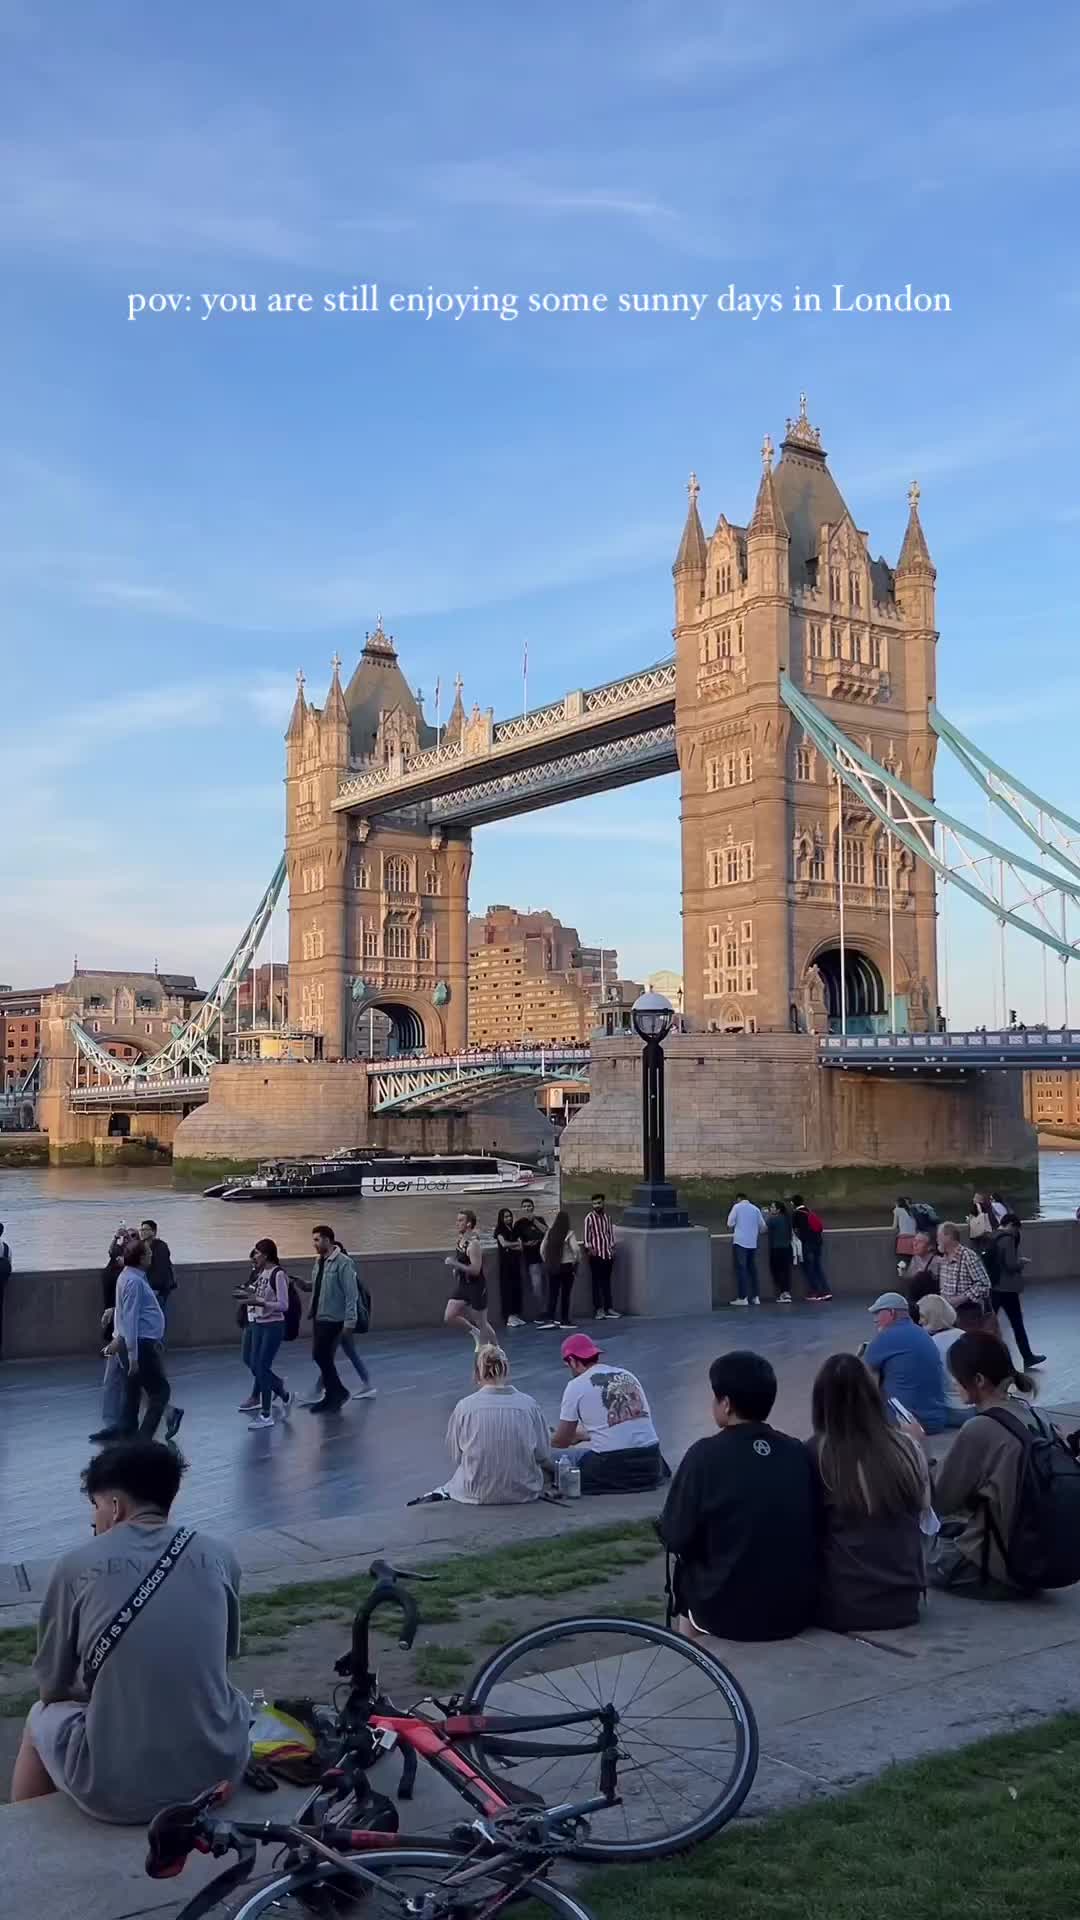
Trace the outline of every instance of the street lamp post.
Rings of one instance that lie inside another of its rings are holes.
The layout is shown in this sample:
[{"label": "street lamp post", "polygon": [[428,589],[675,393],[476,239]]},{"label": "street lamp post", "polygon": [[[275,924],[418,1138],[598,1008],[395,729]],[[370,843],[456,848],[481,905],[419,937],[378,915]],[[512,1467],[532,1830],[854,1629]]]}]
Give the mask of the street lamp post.
[{"label": "street lamp post", "polygon": [[631,1205],[623,1211],[624,1226],[656,1228],[683,1228],[689,1226],[689,1214],[678,1206],[677,1191],[665,1178],[664,1062],[663,1042],[670,1031],[675,1016],[669,1001],[655,992],[645,992],[635,1001],[632,1011],[633,1027],[644,1043],[642,1058],[642,1144],[643,1182],[634,1192]]}]

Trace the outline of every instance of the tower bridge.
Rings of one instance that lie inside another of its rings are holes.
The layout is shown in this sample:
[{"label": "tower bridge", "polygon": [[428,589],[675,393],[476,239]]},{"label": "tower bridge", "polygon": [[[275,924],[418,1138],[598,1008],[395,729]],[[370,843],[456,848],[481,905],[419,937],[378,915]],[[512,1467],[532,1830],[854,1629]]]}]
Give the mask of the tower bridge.
[{"label": "tower bridge", "polygon": [[[766,436],[751,512],[703,526],[694,474],[674,564],[673,653],[657,638],[655,663],[503,719],[476,703],[467,711],[460,679],[447,723],[432,724],[402,670],[395,642],[379,618],[348,681],[336,656],[323,704],[311,702],[301,673],[286,736],[286,848],[269,895],[288,887],[290,1019],[320,1040],[323,1062],[273,1084],[289,1088],[362,1057],[366,1017],[374,1008],[390,1017],[399,1058],[371,1067],[369,1110],[403,1113],[478,1100],[512,1080],[533,1085],[548,1063],[496,1063],[486,1074],[468,1053],[468,895],[473,831],[493,820],[675,771],[680,781],[685,1073],[707,1078],[718,1060],[748,1062],[787,1059],[792,1076],[821,1064],[829,1086],[925,1072],[973,1084],[1017,1065],[1022,1052],[1007,1035],[997,1053],[973,1037],[942,1034],[937,904],[945,887],[978,901],[1000,929],[1021,930],[1064,964],[1076,957],[1075,916],[1080,896],[1080,825],[991,761],[936,708],[936,578],[914,484],[897,559],[876,555],[841,493],[803,399],[776,455]],[[607,1040],[573,1070],[590,1074],[593,1096],[569,1132],[593,1156],[637,1151],[632,1088],[608,1069],[625,1043]],[[250,963],[258,913],[216,986],[209,1011],[129,1084],[186,1078],[195,1099],[209,1078],[215,1107],[214,1012]],[[936,754],[945,745],[1030,849],[1020,854],[940,809],[933,794]],[[978,1103],[950,1108],[948,1153],[979,1153]],[[697,1125],[711,1156],[767,1152],[735,1131],[728,1143],[711,1135],[713,1095]],[[1074,1059],[1066,996],[1063,1032],[1028,1044],[1032,1056]],[[79,1100],[87,1108],[122,1077],[92,1061]],[[1020,1152],[1018,1105],[1005,1103],[990,1131]],[[883,1130],[875,1143],[852,1121],[850,1151],[885,1152]],[[178,1132],[197,1142],[204,1117],[195,1113]],[[73,1036],[76,1051],[86,1060],[88,1036]]]}]

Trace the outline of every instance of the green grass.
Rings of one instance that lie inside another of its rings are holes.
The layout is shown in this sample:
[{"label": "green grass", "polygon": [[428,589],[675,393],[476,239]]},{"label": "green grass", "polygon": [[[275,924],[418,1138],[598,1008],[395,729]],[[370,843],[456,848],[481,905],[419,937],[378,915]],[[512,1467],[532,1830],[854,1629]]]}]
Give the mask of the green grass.
[{"label": "green grass", "polygon": [[[601,1583],[628,1568],[657,1558],[660,1551],[652,1523],[644,1520],[626,1525],[581,1529],[554,1539],[516,1543],[490,1553],[464,1554],[448,1560],[423,1565],[422,1571],[436,1575],[434,1583],[419,1582],[413,1587],[425,1626],[460,1621],[462,1601],[556,1596]],[[339,1618],[344,1628],[371,1587],[370,1579],[364,1575],[328,1581],[289,1584],[248,1598],[243,1606],[245,1643],[259,1642],[311,1621]],[[396,1621],[388,1610],[379,1625],[387,1637],[396,1638]]]},{"label": "green grass", "polygon": [[0,1630],[0,1671],[15,1670],[30,1665],[36,1653],[37,1643],[37,1627],[21,1627]]},{"label": "green grass", "polygon": [[457,1685],[475,1661],[470,1648],[429,1642],[417,1650],[414,1663],[416,1680],[420,1685],[438,1689],[451,1688]]},{"label": "green grass", "polygon": [[721,1910],[742,1920],[1026,1920],[1076,1920],[1080,1912],[1080,1852],[1075,1845],[1077,1777],[1080,1772],[1080,1716],[1063,1716],[1024,1733],[1002,1736],[890,1771],[863,1790],[757,1823],[743,1822],[677,1862],[645,1869],[605,1870],[590,1878],[583,1895],[598,1920],[709,1920]]}]

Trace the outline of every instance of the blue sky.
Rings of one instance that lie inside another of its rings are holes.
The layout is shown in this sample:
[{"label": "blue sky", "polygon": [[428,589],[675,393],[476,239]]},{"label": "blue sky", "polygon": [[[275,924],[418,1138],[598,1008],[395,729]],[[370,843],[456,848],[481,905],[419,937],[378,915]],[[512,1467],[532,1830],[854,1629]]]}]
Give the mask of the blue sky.
[{"label": "blue sky", "polygon": [[[1075,812],[1077,358],[1076,175],[1080,161],[1076,11],[1054,0],[1023,15],[975,0],[834,0],[823,17],[793,0],[686,8],[670,0],[544,6],[331,4],[84,8],[0,0],[0,245],[7,268],[0,312],[6,400],[0,427],[4,876],[0,979],[53,980],[80,962],[217,972],[281,849],[282,733],[298,664],[320,699],[335,648],[349,667],[380,610],[415,685],[464,676],[466,698],[515,709],[526,637],[535,702],[669,652],[672,560],[694,466],[707,522],[749,513],[765,430],[778,440],[805,387],[840,485],[874,552],[897,553],[913,474],[938,570],[942,707]],[[676,782],[671,779],[477,833],[472,900],[550,906],[591,942],[618,943],[629,971],[680,963]],[[950,316],[548,317],[441,319],[269,314],[197,317],[202,292],[328,291],[375,279],[382,290],[659,291],[919,286],[951,294]],[[986,932],[958,917],[951,960],[955,1016],[992,1017]],[[131,291],[191,294],[196,311],[127,322]],[[1016,954],[1014,976],[1041,1012],[1040,962]]]}]

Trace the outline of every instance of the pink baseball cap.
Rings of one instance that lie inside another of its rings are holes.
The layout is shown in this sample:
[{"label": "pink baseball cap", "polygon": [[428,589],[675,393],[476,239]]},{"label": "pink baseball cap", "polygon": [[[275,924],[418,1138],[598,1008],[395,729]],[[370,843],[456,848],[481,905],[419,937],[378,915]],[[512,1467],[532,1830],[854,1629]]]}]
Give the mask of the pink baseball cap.
[{"label": "pink baseball cap", "polygon": [[570,1336],[562,1343],[561,1354],[564,1361],[572,1358],[584,1362],[594,1360],[600,1356],[600,1350],[587,1334],[578,1333]]}]

